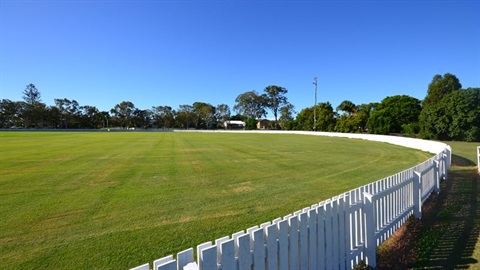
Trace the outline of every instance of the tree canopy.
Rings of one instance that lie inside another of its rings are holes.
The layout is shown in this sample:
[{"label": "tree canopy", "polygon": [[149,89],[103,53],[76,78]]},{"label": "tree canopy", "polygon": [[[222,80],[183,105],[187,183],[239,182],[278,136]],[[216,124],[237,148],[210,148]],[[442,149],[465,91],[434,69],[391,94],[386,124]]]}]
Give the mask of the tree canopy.
[{"label": "tree canopy", "polygon": [[239,114],[244,115],[248,119],[257,119],[261,118],[267,114],[266,109],[267,100],[266,100],[265,96],[259,95],[255,90],[251,90],[241,94],[235,99],[236,104],[233,109]]},{"label": "tree canopy", "polygon": [[[203,129],[224,128],[223,123],[229,120],[243,120],[246,124],[246,129],[256,129],[258,121],[267,115],[267,111],[271,111],[275,119],[268,124],[268,128],[279,128],[288,130],[329,131],[357,133],[365,132],[379,134],[403,133],[429,139],[480,141],[480,88],[463,89],[459,79],[454,74],[446,73],[442,76],[438,74],[434,76],[428,86],[424,101],[405,95],[397,95],[384,98],[380,103],[369,103],[357,105],[349,100],[342,101],[334,110],[330,102],[320,103],[316,106],[302,109],[297,113],[294,105],[288,102],[286,88],[275,85],[266,86],[262,94],[252,90],[239,94],[235,100],[234,115],[228,105],[224,103],[215,106],[209,103],[197,101],[192,104],[181,104],[176,110],[168,105],[154,106],[149,109],[136,108],[131,101],[123,101],[117,104],[110,111],[101,111],[94,106],[79,104],[75,99],[55,98],[52,107],[42,103],[41,94],[34,84],[28,84],[22,92],[22,101],[0,100],[0,128],[61,128],[65,129],[76,128],[103,128],[118,127],[122,128]],[[317,116],[315,124],[314,118],[315,112]]]},{"label": "tree canopy", "polygon": [[[296,121],[296,130],[314,131],[312,130],[320,131],[334,131],[335,123],[334,111],[333,108],[329,102],[320,103],[316,106],[306,108],[302,110],[297,114]],[[316,109],[317,120],[314,128],[314,109]]]},{"label": "tree canopy", "polygon": [[396,95],[398,96],[387,97],[379,104],[375,108],[371,113],[367,123],[367,126],[370,133],[378,134],[401,133],[402,131],[402,126],[417,123],[421,110],[421,101],[415,98],[405,95]]},{"label": "tree canopy", "polygon": [[420,116],[421,130],[421,134],[424,138],[446,140],[475,141],[480,141],[480,88],[468,88],[470,89],[454,91],[444,97],[436,104],[424,108]]},{"label": "tree canopy", "polygon": [[286,88],[274,85],[269,85],[271,86],[267,86],[264,90],[265,94],[264,92],[265,107],[269,108],[272,112],[274,116],[275,120],[275,123],[277,123],[278,117],[278,112],[280,108],[288,103],[287,98],[286,96],[285,96],[288,91]]},{"label": "tree canopy", "polygon": [[447,95],[454,91],[463,88],[459,80],[454,74],[447,73],[442,76],[438,74],[435,75],[432,80],[428,87],[427,95],[423,101],[423,106],[426,107],[435,104],[441,100]]}]

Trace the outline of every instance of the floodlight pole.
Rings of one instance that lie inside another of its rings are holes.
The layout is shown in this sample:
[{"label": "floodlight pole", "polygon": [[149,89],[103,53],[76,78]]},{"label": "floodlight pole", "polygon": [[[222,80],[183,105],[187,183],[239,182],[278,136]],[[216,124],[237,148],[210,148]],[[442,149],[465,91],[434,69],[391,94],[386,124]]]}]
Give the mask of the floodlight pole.
[{"label": "floodlight pole", "polygon": [[314,77],[314,81],[313,83],[315,86],[315,98],[314,115],[314,122],[313,131],[316,131],[316,114],[317,98],[317,77]]}]

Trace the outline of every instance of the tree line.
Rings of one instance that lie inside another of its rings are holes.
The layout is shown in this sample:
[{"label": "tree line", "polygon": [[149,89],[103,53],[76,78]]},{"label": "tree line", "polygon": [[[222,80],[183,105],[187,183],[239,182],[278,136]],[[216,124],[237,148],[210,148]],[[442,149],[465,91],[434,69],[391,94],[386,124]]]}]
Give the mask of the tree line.
[{"label": "tree line", "polygon": [[237,96],[233,110],[226,104],[213,105],[203,102],[181,105],[176,109],[166,105],[153,107],[145,110],[137,108],[131,101],[122,101],[109,111],[101,111],[94,106],[85,105],[81,106],[77,101],[64,98],[54,99],[55,105],[49,106],[42,102],[40,91],[32,84],[27,85],[23,92],[23,101],[13,101],[6,99],[0,100],[0,128],[12,128],[16,127],[29,128],[90,129],[117,127],[123,128],[190,129],[209,129],[224,128],[223,123],[229,120],[241,120],[246,122],[246,129],[255,129],[258,120],[266,116],[270,111],[275,119],[269,123],[271,129],[295,130],[384,134],[401,133],[429,139],[472,141],[480,141],[480,88],[463,89],[459,79],[453,74],[447,73],[443,75],[435,75],[428,87],[426,96],[423,101],[407,95],[397,95],[384,98],[380,103],[356,104],[346,99],[334,109],[329,102],[320,103],[315,106],[304,108],[297,113],[294,105],[289,102],[287,97],[288,89],[274,85],[267,86],[261,94],[254,90],[248,91]]}]

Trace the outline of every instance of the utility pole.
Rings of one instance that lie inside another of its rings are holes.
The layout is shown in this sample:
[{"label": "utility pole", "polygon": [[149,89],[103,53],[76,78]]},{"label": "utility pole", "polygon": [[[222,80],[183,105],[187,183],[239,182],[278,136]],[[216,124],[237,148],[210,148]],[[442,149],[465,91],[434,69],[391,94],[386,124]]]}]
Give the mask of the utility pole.
[{"label": "utility pole", "polygon": [[316,114],[317,98],[317,77],[314,77],[314,81],[313,83],[315,86],[315,98],[314,115],[314,122],[313,131],[316,131]]}]

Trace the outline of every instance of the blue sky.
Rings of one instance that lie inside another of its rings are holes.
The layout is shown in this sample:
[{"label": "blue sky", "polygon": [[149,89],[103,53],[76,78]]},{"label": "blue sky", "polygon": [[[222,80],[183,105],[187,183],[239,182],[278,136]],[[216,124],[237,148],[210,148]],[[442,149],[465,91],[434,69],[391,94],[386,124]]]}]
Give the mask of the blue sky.
[{"label": "blue sky", "polygon": [[318,76],[318,102],[329,101],[335,108],[344,100],[350,100],[356,104],[378,102],[388,96],[405,94],[420,99],[425,97],[428,85],[435,74],[451,73],[456,75],[464,87],[480,87],[480,0],[356,1],[182,1],[128,0],[24,1],[0,0],[0,99],[22,100],[22,92],[29,83],[34,83],[42,95],[42,102],[53,106],[55,98],[75,99],[82,105],[96,106],[101,110],[109,110],[122,101],[132,101],[137,108],[149,109],[153,106],[168,105],[176,109],[181,104],[192,104],[197,101],[206,102],[215,106],[224,102],[233,108],[237,95],[252,90],[260,92],[268,85],[279,85],[288,89],[287,97],[298,111],[314,104],[313,77]]}]

